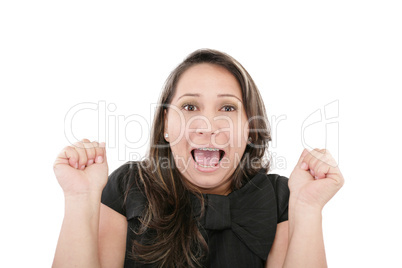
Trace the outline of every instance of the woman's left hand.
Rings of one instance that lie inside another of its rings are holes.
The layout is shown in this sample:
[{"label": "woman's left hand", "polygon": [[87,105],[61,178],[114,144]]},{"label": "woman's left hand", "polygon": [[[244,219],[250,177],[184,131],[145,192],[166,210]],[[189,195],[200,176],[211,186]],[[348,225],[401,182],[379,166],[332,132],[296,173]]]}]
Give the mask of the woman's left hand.
[{"label": "woman's left hand", "polygon": [[296,166],[290,176],[289,181],[289,187],[292,201],[302,205],[315,208],[322,209],[324,206],[336,193],[344,184],[344,179],[336,162],[327,150],[323,149],[322,150],[316,149],[309,151],[304,149],[302,154]]}]

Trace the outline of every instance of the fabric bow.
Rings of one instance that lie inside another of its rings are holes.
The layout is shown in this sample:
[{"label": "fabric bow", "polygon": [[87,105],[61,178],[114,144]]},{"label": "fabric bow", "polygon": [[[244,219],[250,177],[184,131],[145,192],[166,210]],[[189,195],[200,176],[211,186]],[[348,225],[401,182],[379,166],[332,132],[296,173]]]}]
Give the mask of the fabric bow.
[{"label": "fabric bow", "polygon": [[[226,196],[210,194],[204,194],[205,211],[200,219],[200,223],[205,230],[220,230],[231,229],[236,236],[255,254],[262,259],[266,260],[275,236],[277,223],[277,205],[275,193],[273,186],[266,174],[258,174],[240,189],[233,192]],[[201,206],[200,200],[194,196],[193,202],[196,215],[200,215]]]}]

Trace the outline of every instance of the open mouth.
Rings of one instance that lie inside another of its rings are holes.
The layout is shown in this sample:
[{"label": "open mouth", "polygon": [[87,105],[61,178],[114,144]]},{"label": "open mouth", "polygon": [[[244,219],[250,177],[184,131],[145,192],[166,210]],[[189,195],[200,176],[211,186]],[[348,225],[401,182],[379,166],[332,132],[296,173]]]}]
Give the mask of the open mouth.
[{"label": "open mouth", "polygon": [[197,164],[198,165],[205,168],[212,168],[218,166],[219,162],[221,161],[225,154],[225,151],[215,148],[210,148],[206,147],[204,148],[192,149],[191,154],[194,160]]}]

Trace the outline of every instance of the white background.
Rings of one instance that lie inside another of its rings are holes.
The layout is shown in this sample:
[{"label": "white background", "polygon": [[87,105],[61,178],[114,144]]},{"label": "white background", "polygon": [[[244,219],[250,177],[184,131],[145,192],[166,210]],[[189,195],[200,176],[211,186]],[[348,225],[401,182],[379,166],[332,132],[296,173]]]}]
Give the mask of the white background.
[{"label": "white background", "polygon": [[[346,180],[345,185],[324,209],[324,233],[329,267],[402,267],[401,253],[402,227],[401,212],[401,103],[398,91],[402,89],[402,11],[400,1],[278,1],[267,3],[252,1],[171,1],[141,2],[130,1],[2,1],[0,5],[1,173],[0,200],[1,212],[0,245],[2,249],[0,267],[47,267],[51,265],[63,217],[63,194],[51,169],[57,153],[70,142],[65,132],[65,117],[75,105],[85,103],[110,105],[105,117],[98,119],[98,111],[86,109],[75,113],[70,128],[78,139],[87,138],[93,140],[108,137],[109,173],[131,158],[143,156],[146,147],[123,150],[140,139],[146,139],[149,132],[144,124],[130,123],[131,115],[141,116],[150,125],[151,103],[155,103],[165,80],[170,72],[186,55],[199,48],[214,48],[228,53],[240,61],[251,74],[263,95],[268,114],[273,123],[273,142],[270,149],[278,163],[271,172],[289,176],[304,147],[327,147],[336,157]],[[325,105],[334,117],[328,121],[325,117],[315,124],[305,122],[325,111]],[[119,126],[112,127],[119,117],[123,120]],[[102,124],[110,130],[105,136],[102,131]]]}]

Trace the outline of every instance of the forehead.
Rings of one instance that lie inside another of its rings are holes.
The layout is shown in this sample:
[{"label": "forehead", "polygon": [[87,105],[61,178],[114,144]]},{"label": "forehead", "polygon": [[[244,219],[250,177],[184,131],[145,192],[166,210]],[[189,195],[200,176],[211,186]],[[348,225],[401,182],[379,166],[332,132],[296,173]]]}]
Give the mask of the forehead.
[{"label": "forehead", "polygon": [[191,67],[182,74],[178,82],[173,100],[175,100],[184,94],[191,93],[201,94],[202,96],[213,97],[220,94],[230,94],[234,95],[240,99],[242,99],[242,94],[240,85],[235,77],[225,68],[214,64],[202,63],[203,64],[198,64]]}]

